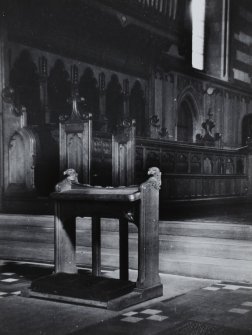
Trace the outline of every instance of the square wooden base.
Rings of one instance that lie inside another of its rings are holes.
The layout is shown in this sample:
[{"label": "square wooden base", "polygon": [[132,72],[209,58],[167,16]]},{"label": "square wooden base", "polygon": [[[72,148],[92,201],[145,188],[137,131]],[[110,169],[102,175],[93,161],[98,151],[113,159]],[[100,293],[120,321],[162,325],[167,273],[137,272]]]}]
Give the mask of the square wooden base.
[{"label": "square wooden base", "polygon": [[95,277],[89,274],[72,274],[59,273],[40,278],[32,282],[29,292],[29,296],[38,298],[64,302],[99,307],[114,310],[121,310],[125,308],[156,297],[162,296],[163,292],[163,288],[161,284],[151,288],[141,290],[137,289],[135,283],[111,278]]}]

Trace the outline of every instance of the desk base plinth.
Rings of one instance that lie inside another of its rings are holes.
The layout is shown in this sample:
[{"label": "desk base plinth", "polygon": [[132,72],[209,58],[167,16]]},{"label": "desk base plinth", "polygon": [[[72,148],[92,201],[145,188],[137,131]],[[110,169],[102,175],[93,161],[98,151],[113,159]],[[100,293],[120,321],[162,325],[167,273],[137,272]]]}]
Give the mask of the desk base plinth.
[{"label": "desk base plinth", "polygon": [[124,281],[112,278],[96,277],[89,274],[72,274],[58,273],[52,275],[40,278],[34,281],[31,285],[28,296],[42,299],[58,301],[69,303],[98,307],[113,310],[121,310],[125,308],[162,295],[163,291],[162,284],[148,289],[140,290],[136,289],[135,283],[128,281]]}]

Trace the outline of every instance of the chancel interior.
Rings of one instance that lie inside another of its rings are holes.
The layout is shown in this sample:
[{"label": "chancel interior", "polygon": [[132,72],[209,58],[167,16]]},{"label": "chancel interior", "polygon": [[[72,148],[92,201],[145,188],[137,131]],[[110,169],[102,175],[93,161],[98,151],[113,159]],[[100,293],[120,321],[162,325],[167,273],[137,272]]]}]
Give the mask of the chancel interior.
[{"label": "chancel interior", "polygon": [[[149,200],[145,214],[152,213],[159,232],[157,243],[145,244],[156,249],[148,273],[153,269],[162,273],[229,281],[252,282],[252,212],[251,208],[252,178],[252,2],[247,0],[53,0],[1,0],[0,59],[0,259],[4,261],[41,263],[51,265],[60,257],[55,250],[57,231],[54,226],[55,209],[52,195],[57,184],[66,177],[63,172],[74,169],[82,186],[112,192],[135,185],[142,185],[154,175],[147,175],[149,169],[158,168],[161,172],[161,186],[158,199]],[[149,258],[139,263],[146,249],[142,244],[140,225],[133,220],[142,211],[137,209],[122,219],[127,228],[119,228],[117,210],[118,204],[109,199],[107,203],[110,215],[99,213],[99,203],[96,208],[101,217],[95,233],[92,228],[97,222],[81,211],[76,220],[76,233],[68,247],[76,249],[76,266],[93,270],[98,275],[105,269],[117,269],[122,263],[120,253],[129,268],[134,270],[147,265]],[[155,201],[159,202],[158,220],[151,210]],[[127,235],[126,247],[122,246],[123,233]],[[94,246],[94,233],[101,236]],[[159,269],[155,268],[159,255]]]}]

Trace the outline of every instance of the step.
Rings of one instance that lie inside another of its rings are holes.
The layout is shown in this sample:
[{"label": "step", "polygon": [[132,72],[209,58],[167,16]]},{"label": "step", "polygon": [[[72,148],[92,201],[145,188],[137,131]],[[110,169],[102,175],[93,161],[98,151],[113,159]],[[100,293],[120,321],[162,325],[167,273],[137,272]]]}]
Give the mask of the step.
[{"label": "step", "polygon": [[[212,257],[227,258],[252,260],[252,241],[242,240],[235,240],[227,239],[185,236],[160,235],[160,253],[164,254],[168,253],[170,256],[178,254],[197,255]],[[54,244],[54,233],[53,228],[33,227],[16,227],[10,231],[10,224],[9,227],[0,227],[0,241],[15,241],[16,243],[25,242],[35,245],[37,243]],[[111,232],[103,231],[101,237],[101,246],[104,248],[111,248],[119,250],[119,236],[118,232]],[[91,232],[88,230],[77,230],[77,245],[87,247],[91,247]],[[129,246],[130,250],[137,251],[138,239],[137,234],[129,233]]]},{"label": "step", "polygon": [[206,257],[193,256],[189,256],[183,255],[170,258],[166,256],[160,256],[160,271],[166,273],[179,275],[196,277],[203,278],[215,279],[240,282],[247,282],[252,283],[252,267],[251,261],[242,260],[226,259]]},{"label": "step", "polygon": [[[252,240],[252,225],[235,224],[211,222],[175,221],[159,221],[159,231],[161,235],[163,235],[209,237],[215,237],[225,239],[229,239]],[[0,214],[0,230],[7,226],[8,229],[11,225],[20,227],[30,227],[53,228],[54,224],[54,220],[53,216],[47,215],[28,215],[6,214]],[[101,230],[104,231],[117,232],[119,228],[117,219],[108,219],[102,218]],[[85,230],[91,228],[91,222],[90,218],[77,218],[76,222],[78,231]],[[135,225],[130,223],[129,226],[129,231],[133,233],[137,233],[137,229]]]},{"label": "step", "polygon": [[[207,278],[223,280],[252,282],[252,270],[251,261],[232,259],[227,259],[212,257],[208,257],[189,255],[167,254],[160,254],[159,268],[161,273],[165,273],[203,278]],[[54,250],[53,245],[44,247],[44,244],[29,245],[28,247],[27,243],[13,243],[1,243],[0,248],[0,252],[3,259],[44,262],[47,263],[53,263],[54,259]],[[102,249],[101,256],[102,269],[112,268],[110,269],[118,269],[119,265],[119,255],[116,249]],[[92,256],[91,248],[83,247],[77,247],[77,262],[80,266],[89,267],[91,266]],[[129,265],[131,269],[137,269],[138,265],[137,253],[132,250],[129,254]]]},{"label": "step", "polygon": [[252,261],[252,241],[242,240],[221,239],[213,238],[198,237],[184,236],[177,236],[161,235],[159,239],[160,242],[159,246],[160,254],[166,254],[171,257],[178,255],[189,255],[211,257],[227,259],[248,260]]},{"label": "step", "polygon": [[229,239],[252,240],[252,225],[234,224],[223,223],[211,222],[206,222],[178,221],[159,221],[159,233],[163,235],[186,236],[204,237]]},{"label": "step", "polygon": [[[232,281],[247,282],[252,283],[252,270],[251,261],[227,259],[223,260],[223,259],[209,257],[187,256],[177,256],[172,258],[167,255],[160,255],[159,268],[161,273],[166,273],[193,277]],[[102,267],[109,268],[118,268],[119,257],[115,250],[105,249],[102,254],[101,261]],[[86,250],[84,251],[79,250],[78,256],[77,258],[79,263],[83,263],[82,252],[85,253],[85,261],[90,267],[91,263],[91,251]],[[131,269],[137,269],[137,256],[130,252],[129,257],[129,265]]]},{"label": "step", "polygon": [[[210,222],[176,221],[160,221],[159,227],[160,235],[160,272],[182,275],[225,280],[244,281],[252,282],[252,226],[246,225]],[[15,215],[0,214],[0,258],[24,261],[35,261],[49,263],[54,263],[54,239],[53,216]],[[108,268],[118,268],[119,260],[119,245],[118,220],[102,219],[102,266]],[[91,266],[91,218],[77,218],[77,262],[82,266]],[[137,249],[138,239],[136,227],[130,223],[129,246],[129,260],[130,268],[137,269],[138,263]]]},{"label": "step", "polygon": [[[160,235],[160,253],[167,253],[171,256],[176,254],[199,255],[210,257],[241,259],[252,260],[252,242],[245,240],[238,240],[208,237],[204,237],[202,233],[194,237],[194,230],[209,231],[209,227],[199,227],[199,224],[184,222],[176,223],[169,225],[173,229],[174,225],[177,232],[181,233],[186,229],[185,226],[193,227],[191,232],[191,236]],[[45,217],[47,224],[44,224],[44,218],[36,218],[32,222],[32,218],[26,217],[21,219],[21,223],[15,221],[15,216],[11,216],[11,222],[0,223],[0,241],[28,242],[35,244],[37,243],[54,244],[54,232],[50,218]],[[85,247],[91,247],[91,241],[90,220],[86,220],[84,224],[79,224],[77,231],[77,245],[81,245]],[[119,236],[118,231],[107,231],[103,230],[101,238],[102,247],[109,248],[119,249]],[[129,233],[129,244],[131,250],[137,251],[137,233]],[[227,233],[227,229],[234,229],[233,225],[224,225]],[[161,226],[161,231],[169,232],[166,223],[165,228]],[[213,224],[211,232],[216,231],[216,224]],[[237,226],[243,230],[244,226]],[[112,221],[108,221],[109,226]],[[114,226],[114,221],[111,225]],[[244,228],[251,228],[246,226]]]}]

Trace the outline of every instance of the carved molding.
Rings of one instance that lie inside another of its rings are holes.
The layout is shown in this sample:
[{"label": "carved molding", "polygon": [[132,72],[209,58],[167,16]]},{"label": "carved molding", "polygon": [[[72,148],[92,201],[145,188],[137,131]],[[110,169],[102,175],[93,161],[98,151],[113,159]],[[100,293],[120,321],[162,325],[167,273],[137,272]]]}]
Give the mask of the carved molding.
[{"label": "carved molding", "polygon": [[120,123],[115,126],[114,134],[115,140],[122,144],[127,142],[131,139],[130,138],[131,129],[136,126],[136,122],[135,119],[131,119],[127,118],[123,120]]},{"label": "carved molding", "polygon": [[163,80],[164,78],[164,74],[163,70],[159,69],[156,69],[154,74],[155,78],[155,79],[159,80]]},{"label": "carved molding", "polygon": [[150,126],[157,128],[160,128],[160,123],[159,123],[160,121],[158,115],[152,115],[149,120]]},{"label": "carved molding", "polygon": [[71,102],[72,107],[71,114],[61,114],[59,117],[60,122],[63,123],[78,123],[78,121],[87,122],[92,119],[92,114],[87,112],[87,106],[84,98],[80,97],[79,96],[77,92],[73,97],[68,100],[70,104]]},{"label": "carved molding", "polygon": [[13,88],[11,87],[5,87],[2,91],[2,98],[4,102],[11,105],[11,111],[15,114],[13,115],[19,116],[23,115],[23,114],[26,110],[25,106],[22,105],[18,103],[19,98],[18,100],[17,94]]}]

